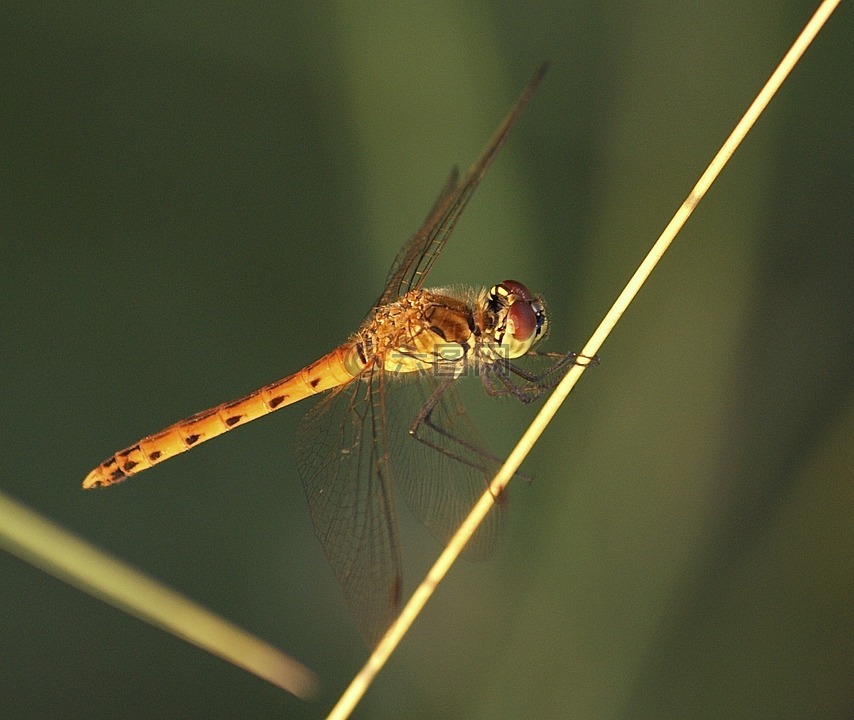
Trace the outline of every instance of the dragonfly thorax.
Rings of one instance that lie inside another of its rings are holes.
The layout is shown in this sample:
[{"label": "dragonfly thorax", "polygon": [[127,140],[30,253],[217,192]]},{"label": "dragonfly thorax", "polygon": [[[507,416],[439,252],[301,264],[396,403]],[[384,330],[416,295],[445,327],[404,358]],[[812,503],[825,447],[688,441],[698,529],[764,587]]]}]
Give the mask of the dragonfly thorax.
[{"label": "dragonfly thorax", "polygon": [[491,362],[517,358],[527,353],[547,332],[547,319],[543,302],[519,282],[509,280],[477,293],[448,289],[410,291],[393,302],[378,307],[351,340],[347,363],[350,370],[357,375],[369,367],[380,367],[387,372],[402,373],[430,371],[453,377],[460,376],[470,362]]},{"label": "dragonfly thorax", "polygon": [[461,374],[474,349],[478,331],[471,302],[451,292],[440,290],[417,290],[407,293],[394,302],[378,307],[353,339],[354,352],[351,361],[362,369],[372,366],[381,366],[386,372],[405,373],[420,371],[439,371],[455,377]]}]

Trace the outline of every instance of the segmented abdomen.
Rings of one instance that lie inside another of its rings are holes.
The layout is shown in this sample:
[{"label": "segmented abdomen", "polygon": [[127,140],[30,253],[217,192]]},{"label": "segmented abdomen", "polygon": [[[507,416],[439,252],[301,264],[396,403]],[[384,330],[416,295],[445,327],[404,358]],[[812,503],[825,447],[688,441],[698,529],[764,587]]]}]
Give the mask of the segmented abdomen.
[{"label": "segmented abdomen", "polygon": [[111,485],[250,421],[310,396],[347,383],[358,375],[358,363],[354,362],[352,344],[346,343],[294,374],[275,382],[239,399],[225,403],[182,420],[156,433],[117,453],[96,467],[83,481],[84,489]]}]

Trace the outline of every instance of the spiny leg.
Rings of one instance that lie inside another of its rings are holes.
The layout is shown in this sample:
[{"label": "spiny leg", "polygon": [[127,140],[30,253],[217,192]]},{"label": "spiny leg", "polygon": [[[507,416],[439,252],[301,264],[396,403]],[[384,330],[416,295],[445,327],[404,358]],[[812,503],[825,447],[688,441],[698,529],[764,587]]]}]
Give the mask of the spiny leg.
[{"label": "spiny leg", "polygon": [[[454,380],[449,378],[436,387],[408,428],[408,434],[422,444],[459,462],[472,468],[483,475],[485,483],[489,480],[502,461],[482,447],[468,442],[457,436],[450,430],[433,421],[433,415],[448,388]],[[452,450],[424,436],[419,430],[426,427],[459,449]],[[527,481],[532,478],[516,471],[514,474]],[[493,497],[498,502],[502,502],[502,497]],[[482,463],[476,462],[475,458],[480,458]]]},{"label": "spiny leg", "polygon": [[[494,396],[504,396],[511,395],[521,402],[527,404],[537,399],[558,384],[570,366],[577,364],[599,365],[598,355],[590,358],[571,352],[567,354],[529,352],[528,356],[557,359],[557,361],[540,373],[531,372],[508,361],[494,362],[489,365],[482,379],[485,388],[488,394]],[[513,378],[513,374],[525,381],[524,385],[517,384]],[[500,381],[500,386],[494,381]]]}]

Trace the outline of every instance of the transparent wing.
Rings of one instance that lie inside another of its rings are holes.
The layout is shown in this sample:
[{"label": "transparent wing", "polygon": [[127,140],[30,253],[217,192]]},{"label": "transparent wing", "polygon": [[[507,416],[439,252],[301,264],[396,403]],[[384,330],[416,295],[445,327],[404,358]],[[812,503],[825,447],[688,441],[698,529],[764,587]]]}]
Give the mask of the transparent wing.
[{"label": "transparent wing", "polygon": [[[448,235],[439,243],[434,243],[434,231],[438,228],[453,202],[458,190],[459,170],[454,166],[436,201],[419,229],[399,251],[393,262],[386,279],[385,288],[376,305],[387,304],[408,291],[411,287],[411,278],[407,276],[410,269],[418,270],[428,253],[434,256],[438,254]],[[439,246],[430,252],[434,244]]]},{"label": "transparent wing", "polygon": [[[463,411],[454,388],[433,378],[418,377],[419,382],[402,381],[390,405],[390,420],[386,414],[386,374],[379,363],[352,382],[322,399],[304,418],[297,433],[297,461],[317,535],[360,628],[371,646],[376,642],[397,613],[402,585],[398,531],[391,484],[391,465],[387,448],[391,446],[402,493],[419,520],[441,541],[446,541],[485,489],[496,463],[483,449],[483,444]],[[422,226],[400,251],[389,272],[385,288],[376,305],[385,305],[411,290],[421,287],[475,190],[547,70],[541,66],[462,181],[454,169]],[[503,502],[497,502],[484,526],[476,536],[467,554],[482,557],[495,546]],[[410,426],[417,417],[420,442],[407,433]],[[431,412],[422,412],[427,402]]]},{"label": "transparent wing", "polygon": [[387,304],[410,290],[420,288],[455,227],[458,220],[489,166],[503,145],[513,126],[525,108],[548,68],[548,64],[544,62],[539,68],[490,140],[486,148],[462,180],[458,182],[458,171],[454,169],[424,223],[398,254],[388,274],[385,289],[377,304]]},{"label": "transparent wing", "polygon": [[[299,424],[296,457],[316,534],[357,624],[371,647],[376,643],[398,613],[402,586],[399,540],[391,477],[416,517],[443,544],[448,540],[485,490],[497,466],[465,412],[454,385],[422,374],[398,380],[377,368],[319,401]],[[483,558],[492,553],[500,541],[505,502],[499,499],[465,550],[467,558]],[[432,409],[416,429],[421,442],[407,432],[428,406]]]},{"label": "transparent wing", "polygon": [[296,458],[316,533],[358,626],[370,646],[374,646],[397,614],[401,589],[401,566],[398,535],[385,439],[385,416],[381,408],[383,373],[368,370],[363,376],[320,400],[302,419],[297,433]]},{"label": "transparent wing", "polygon": [[[498,467],[498,462],[489,452],[461,403],[454,381],[443,381],[422,374],[415,382],[395,383],[394,392],[387,396],[387,408],[389,415],[389,445],[394,466],[396,486],[417,518],[444,546],[484,492]],[[500,543],[502,523],[507,503],[503,495],[495,503],[489,514],[465,549],[464,554],[469,560],[488,557]],[[418,439],[409,434],[409,429],[426,408],[433,406],[429,416],[422,418],[415,429]]]}]

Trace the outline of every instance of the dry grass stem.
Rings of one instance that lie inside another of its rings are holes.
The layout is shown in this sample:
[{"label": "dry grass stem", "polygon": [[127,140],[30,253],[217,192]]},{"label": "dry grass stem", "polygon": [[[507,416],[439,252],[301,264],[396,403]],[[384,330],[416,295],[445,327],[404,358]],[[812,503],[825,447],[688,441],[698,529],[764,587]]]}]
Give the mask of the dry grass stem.
[{"label": "dry grass stem", "polygon": [[[371,654],[365,665],[355,677],[328,716],[328,720],[341,720],[347,718],[411,625],[492,506],[494,497],[504,490],[509,481],[566,398],[586,368],[584,364],[573,366],[545,403],[483,495],[411,597],[394,623]],[[582,356],[594,357],[610,333],[702,198],[838,4],[840,0],[825,0],[807,24],[677,211],[582,350]]]},{"label": "dry grass stem", "polygon": [[[312,672],[285,654],[176,592],[160,584],[112,556],[96,548],[0,493],[0,546],[25,561],[95,597],[226,660],[275,685],[303,699],[310,699],[317,691],[318,681]],[[98,668],[92,668],[92,674],[98,674]]]}]

